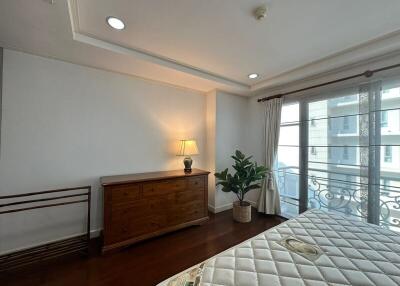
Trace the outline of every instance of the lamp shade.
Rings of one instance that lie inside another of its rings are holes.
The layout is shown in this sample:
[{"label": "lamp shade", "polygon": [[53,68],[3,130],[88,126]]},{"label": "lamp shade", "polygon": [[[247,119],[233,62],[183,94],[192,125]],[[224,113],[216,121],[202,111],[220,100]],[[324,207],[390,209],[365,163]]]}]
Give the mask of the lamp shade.
[{"label": "lamp shade", "polygon": [[181,140],[180,143],[180,148],[177,154],[179,156],[186,156],[195,155],[199,154],[197,145],[195,140]]}]

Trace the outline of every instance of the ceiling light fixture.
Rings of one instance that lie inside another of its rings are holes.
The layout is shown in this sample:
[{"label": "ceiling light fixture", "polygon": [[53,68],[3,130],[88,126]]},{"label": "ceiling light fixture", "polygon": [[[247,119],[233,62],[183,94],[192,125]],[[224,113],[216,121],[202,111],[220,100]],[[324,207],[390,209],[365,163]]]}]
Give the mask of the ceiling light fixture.
[{"label": "ceiling light fixture", "polygon": [[257,77],[260,76],[256,73],[251,73],[253,74],[249,74],[248,77],[248,78],[253,79],[259,78]]},{"label": "ceiling light fixture", "polygon": [[119,19],[115,17],[111,16],[110,16],[106,18],[108,25],[113,28],[117,30],[123,30],[125,27],[125,25],[122,20]]}]

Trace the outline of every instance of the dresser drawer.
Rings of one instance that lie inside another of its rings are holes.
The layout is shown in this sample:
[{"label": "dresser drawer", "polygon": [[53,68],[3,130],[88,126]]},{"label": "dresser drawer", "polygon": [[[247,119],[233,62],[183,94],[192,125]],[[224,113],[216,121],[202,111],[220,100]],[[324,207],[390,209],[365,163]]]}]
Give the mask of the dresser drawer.
[{"label": "dresser drawer", "polygon": [[105,232],[105,237],[108,242],[113,242],[126,239],[140,235],[148,231],[148,217],[150,213],[146,211],[146,202],[142,201],[135,201],[128,204],[115,205],[112,207],[110,224],[109,227],[110,232]]},{"label": "dresser drawer", "polygon": [[106,243],[111,243],[127,239],[144,234],[148,232],[148,218],[137,218],[132,220],[123,219],[114,221],[109,234],[105,236]]},{"label": "dresser drawer", "polygon": [[167,213],[156,212],[145,216],[136,216],[138,217],[131,216],[119,217],[113,220],[110,234],[105,236],[108,243],[111,243],[139,236],[144,234],[153,232],[167,227]]},{"label": "dresser drawer", "polygon": [[111,199],[113,204],[125,203],[137,200],[139,200],[141,196],[141,189],[139,184],[132,184],[128,185],[121,185],[113,186],[111,190]]},{"label": "dresser drawer", "polygon": [[148,217],[147,231],[150,232],[156,231],[167,227],[167,215],[168,214],[164,213],[161,215],[156,213]]},{"label": "dresser drawer", "polygon": [[199,219],[205,216],[205,212],[204,203],[202,202],[187,202],[186,204],[182,204],[173,206],[170,210],[168,218],[168,222],[173,225],[182,223],[186,221],[191,220]]},{"label": "dresser drawer", "polygon": [[163,197],[163,201],[157,198],[150,197],[142,200],[139,200],[124,204],[114,205],[112,206],[111,217],[111,224],[113,225],[124,224],[130,222],[134,225],[135,223],[145,221],[151,222],[149,219],[152,217],[166,217],[168,208],[173,202],[171,195]]},{"label": "dresser drawer", "polygon": [[152,213],[158,211],[166,211],[166,210],[170,204],[174,202],[174,193],[170,194],[166,194],[161,197],[162,198],[156,197],[148,197],[144,199],[146,202],[147,212]]},{"label": "dresser drawer", "polygon": [[130,221],[136,218],[144,218],[148,215],[149,211],[147,211],[146,204],[147,203],[139,200],[137,201],[133,201],[129,203],[124,204],[112,205],[111,210],[111,224],[117,224],[123,221]]},{"label": "dresser drawer", "polygon": [[204,191],[197,191],[195,192],[178,192],[173,195],[173,203],[177,205],[180,205],[185,204],[189,202],[199,202],[204,203]]},{"label": "dresser drawer", "polygon": [[184,221],[185,220],[193,220],[201,218],[207,215],[205,212],[204,203],[202,202],[194,202],[193,204],[188,206],[187,208],[183,208],[182,213]]},{"label": "dresser drawer", "polygon": [[147,183],[143,184],[143,197],[148,197],[160,195],[166,195],[170,192],[183,191],[186,189],[186,181],[183,179],[176,179],[172,180],[165,180],[151,183]]},{"label": "dresser drawer", "polygon": [[203,190],[205,187],[205,180],[203,176],[199,176],[199,177],[188,178],[187,180],[188,184],[188,189],[191,190]]}]

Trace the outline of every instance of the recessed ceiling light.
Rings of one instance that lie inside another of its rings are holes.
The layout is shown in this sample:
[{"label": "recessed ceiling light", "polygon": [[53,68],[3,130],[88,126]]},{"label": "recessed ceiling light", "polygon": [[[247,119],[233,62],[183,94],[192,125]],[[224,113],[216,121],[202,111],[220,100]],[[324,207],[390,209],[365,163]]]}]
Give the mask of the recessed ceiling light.
[{"label": "recessed ceiling light", "polygon": [[120,30],[124,29],[125,27],[125,25],[122,20],[119,19],[115,17],[109,16],[108,18],[107,16],[107,21],[108,25],[115,29]]},{"label": "recessed ceiling light", "polygon": [[259,75],[256,73],[251,73],[253,74],[249,74],[248,76],[250,79],[254,79],[258,78]]}]

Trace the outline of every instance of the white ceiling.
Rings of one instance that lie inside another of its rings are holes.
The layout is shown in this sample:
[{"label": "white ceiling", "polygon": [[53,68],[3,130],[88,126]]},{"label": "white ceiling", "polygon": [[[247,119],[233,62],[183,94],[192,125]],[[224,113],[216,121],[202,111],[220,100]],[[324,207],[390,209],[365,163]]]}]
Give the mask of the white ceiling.
[{"label": "white ceiling", "polygon": [[[314,72],[326,71],[339,65],[400,49],[400,41],[388,44],[391,38],[400,36],[400,0],[332,0],[328,1],[314,0],[271,0],[267,1],[251,0],[112,0],[57,0],[51,5],[49,0],[1,0],[0,5],[0,45],[6,47],[72,62],[164,82],[201,91],[207,91],[217,88],[242,94],[248,94],[252,91],[303,77],[301,71],[315,66]],[[106,25],[105,18],[111,15],[123,19],[127,27],[122,31],[115,31]],[[258,22],[252,14],[255,8],[266,3],[269,15],[263,20]],[[257,80],[248,80],[247,75],[254,72],[261,74]]]}]

